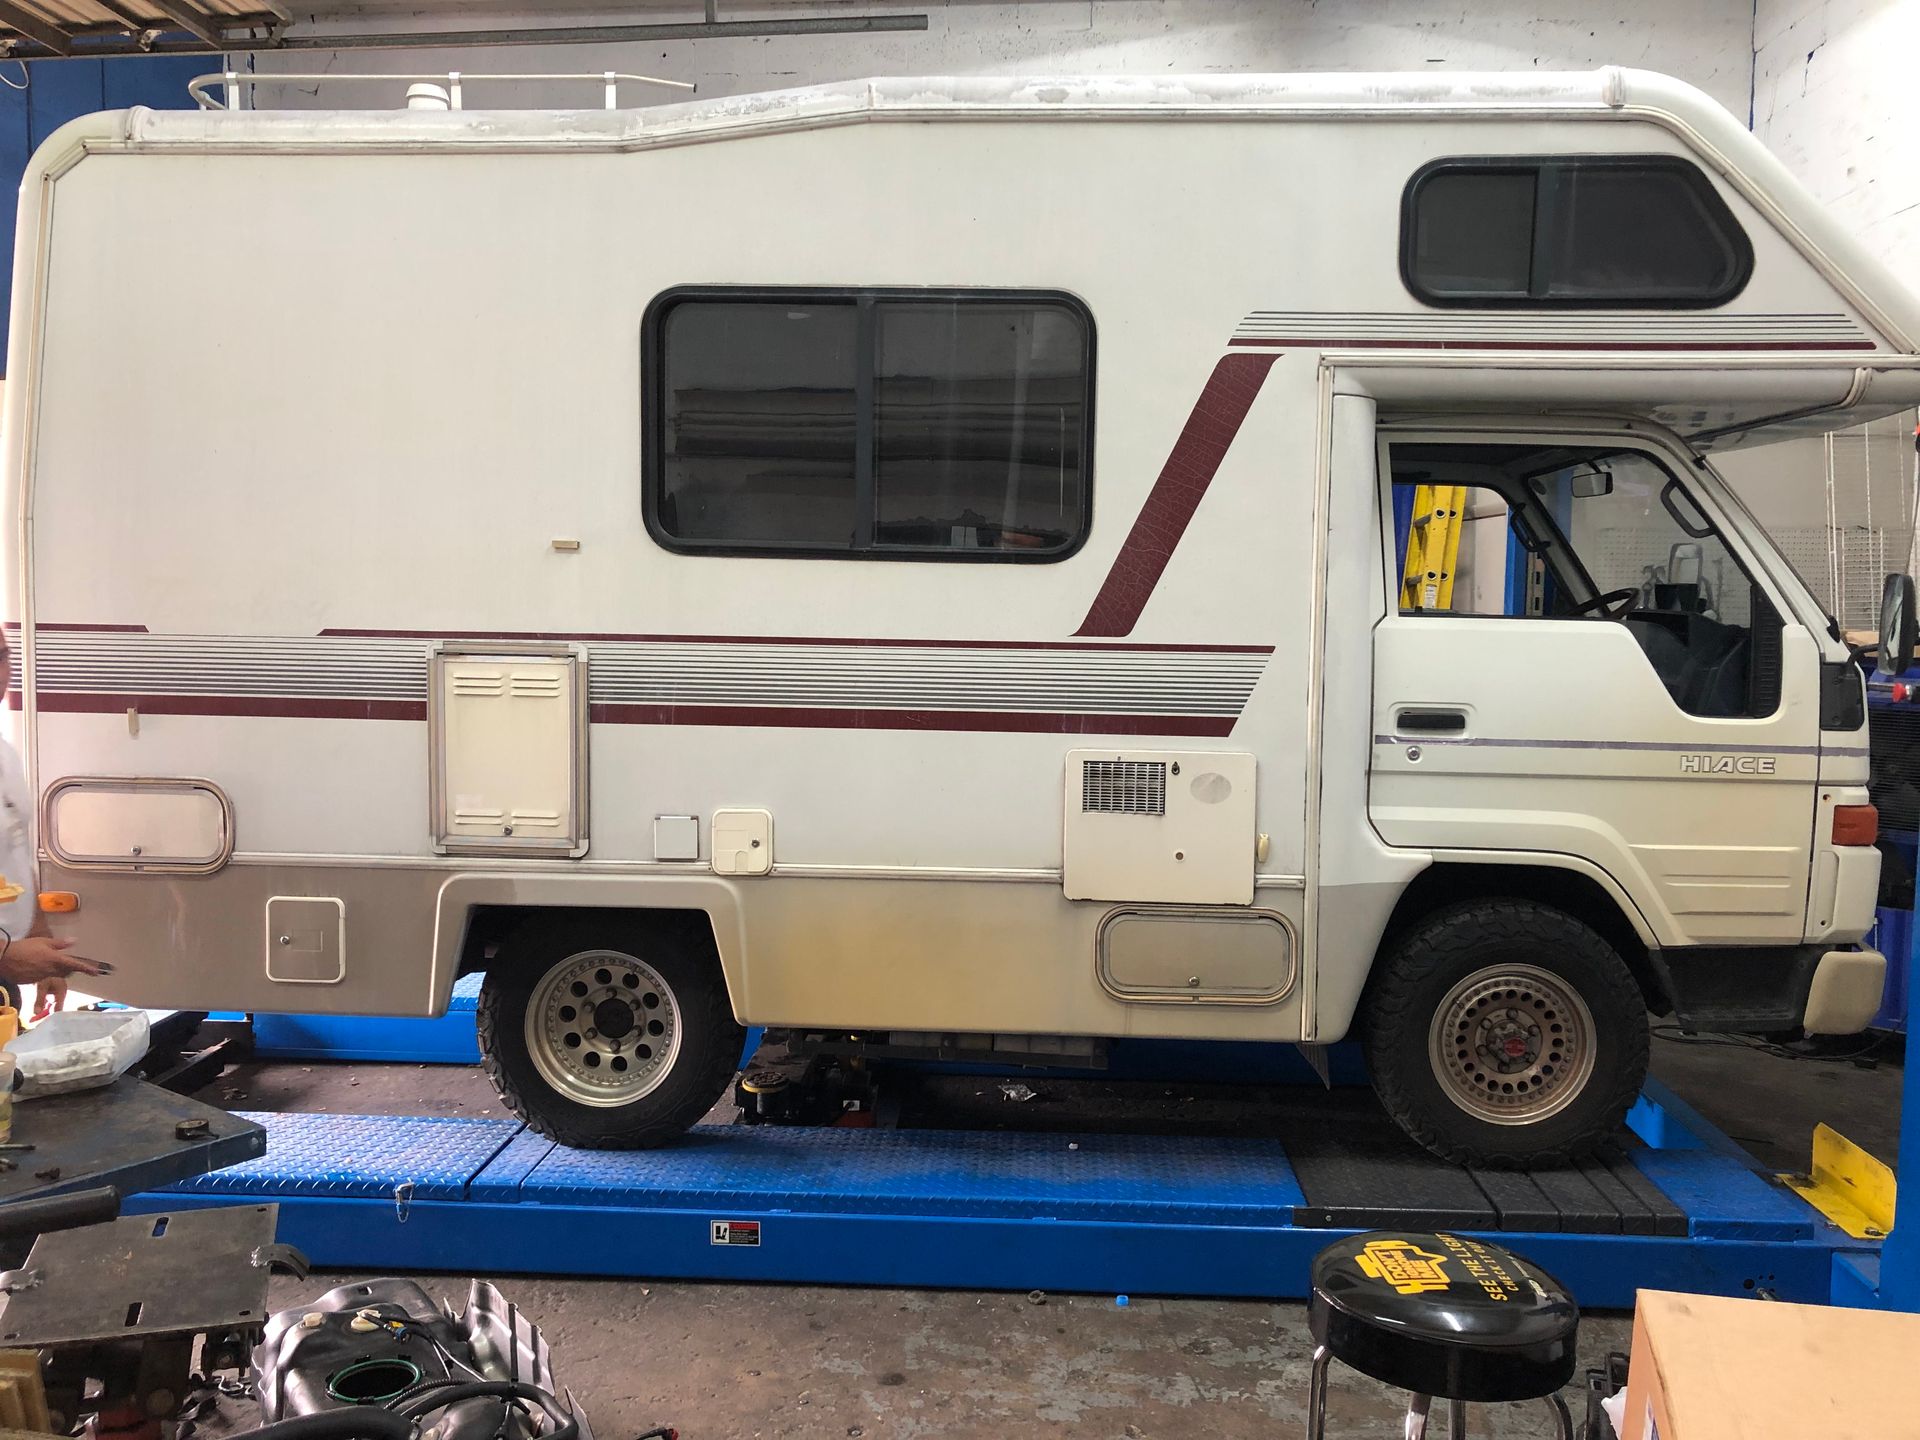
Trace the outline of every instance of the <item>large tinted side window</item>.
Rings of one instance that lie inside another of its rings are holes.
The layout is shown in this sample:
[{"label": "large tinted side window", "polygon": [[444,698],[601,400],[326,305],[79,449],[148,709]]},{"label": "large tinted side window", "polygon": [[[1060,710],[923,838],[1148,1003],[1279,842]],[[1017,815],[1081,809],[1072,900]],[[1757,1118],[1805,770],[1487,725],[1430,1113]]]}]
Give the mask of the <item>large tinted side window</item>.
[{"label": "large tinted side window", "polygon": [[879,306],[875,392],[876,544],[958,549],[1059,550],[1074,540],[1082,509],[1081,442],[1085,393],[1084,334],[1076,316],[1060,308],[1019,305],[891,304]]},{"label": "large tinted side window", "polygon": [[1725,303],[1741,291],[1752,269],[1751,245],[1728,207],[1697,167],[1673,156],[1452,159],[1435,162],[1414,175],[1403,198],[1401,270],[1408,289],[1428,304],[1461,306],[1706,307]]},{"label": "large tinted side window", "polygon": [[1084,538],[1088,520],[1093,334],[1085,309],[1066,297],[918,291],[679,291],[657,300],[646,323],[646,511],[655,538],[674,549],[899,558],[1046,560],[1070,554]]},{"label": "large tinted side window", "polygon": [[854,534],[856,435],[856,310],[852,305],[778,305],[695,302],[674,306],[665,317],[660,345],[662,450],[655,516],[660,529],[684,541],[849,546]]}]

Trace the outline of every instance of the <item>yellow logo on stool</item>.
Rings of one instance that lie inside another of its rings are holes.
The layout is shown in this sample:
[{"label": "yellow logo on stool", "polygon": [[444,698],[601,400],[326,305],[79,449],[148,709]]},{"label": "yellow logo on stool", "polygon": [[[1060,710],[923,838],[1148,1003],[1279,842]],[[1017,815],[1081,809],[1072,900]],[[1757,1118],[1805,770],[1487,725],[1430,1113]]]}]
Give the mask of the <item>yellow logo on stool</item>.
[{"label": "yellow logo on stool", "polygon": [[1449,1289],[1451,1283],[1444,1269],[1445,1257],[1425,1251],[1411,1241],[1388,1239],[1369,1241],[1355,1260],[1364,1273],[1389,1285],[1401,1295],[1411,1296],[1426,1292]]}]

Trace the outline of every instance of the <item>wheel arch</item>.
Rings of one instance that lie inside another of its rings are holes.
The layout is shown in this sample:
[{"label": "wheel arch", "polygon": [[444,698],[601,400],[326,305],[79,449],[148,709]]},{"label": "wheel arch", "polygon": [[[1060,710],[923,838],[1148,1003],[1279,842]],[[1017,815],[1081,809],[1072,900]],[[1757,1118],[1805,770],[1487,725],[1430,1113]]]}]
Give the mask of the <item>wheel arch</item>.
[{"label": "wheel arch", "polygon": [[708,875],[669,876],[465,873],[448,878],[438,892],[434,927],[432,991],[436,1014],[446,1009],[456,977],[484,969],[490,952],[531,915],[539,912],[616,915],[626,919],[650,914],[677,923],[698,916],[711,932],[735,1018],[744,1013],[746,998],[745,942],[742,910],[734,883]]},{"label": "wheel arch", "polygon": [[1510,859],[1481,852],[1435,852],[1435,862],[1409,882],[1391,912],[1375,956],[1374,967],[1404,931],[1441,908],[1467,900],[1516,899],[1551,905],[1590,926],[1621,954],[1653,1014],[1668,1014],[1672,1009],[1671,988],[1657,958],[1659,941],[1652,927],[1616,880],[1599,867],[1574,856],[1529,855]]}]

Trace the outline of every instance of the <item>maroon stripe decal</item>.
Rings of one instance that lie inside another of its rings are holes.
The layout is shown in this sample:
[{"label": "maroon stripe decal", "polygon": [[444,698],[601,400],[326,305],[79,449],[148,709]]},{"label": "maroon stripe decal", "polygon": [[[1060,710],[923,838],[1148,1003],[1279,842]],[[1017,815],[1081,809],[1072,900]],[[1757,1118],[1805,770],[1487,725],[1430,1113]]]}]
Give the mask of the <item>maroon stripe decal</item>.
[{"label": "maroon stripe decal", "polygon": [[1433,350],[1637,352],[1818,351],[1855,351],[1879,349],[1876,341],[1729,341],[1705,343],[1682,341],[1657,341],[1594,343],[1578,341],[1518,341],[1400,338],[1233,338],[1228,343],[1232,347],[1342,349],[1400,349]]},{"label": "maroon stripe decal", "polygon": [[[621,704],[592,704],[589,713],[593,723],[630,725],[974,731],[1108,735],[1228,736],[1238,718],[1049,712],[987,712],[898,709]],[[428,712],[424,702],[259,696],[199,696],[41,692],[36,703],[43,712],[116,713],[135,708],[145,715],[424,721]],[[6,697],[12,709],[21,707],[17,689]]]},{"label": "maroon stripe decal", "polygon": [[1272,654],[1272,645],[1201,643],[1073,643],[1069,641],[929,639],[857,637],[690,635],[600,632],[539,632],[468,630],[417,630],[328,628],[318,632],[321,636],[353,638],[436,639],[567,642],[866,647],[920,649],[1051,650],[1073,653],[1093,651],[1156,653],[1195,653]]},{"label": "maroon stripe decal", "polygon": [[1277,355],[1226,355],[1217,362],[1076,636],[1124,636],[1130,634],[1248,413]]},{"label": "maroon stripe decal", "polygon": [[[150,633],[147,626],[142,624],[55,622],[36,621],[34,628],[38,631],[59,632],[102,633]],[[22,627],[19,621],[6,621],[3,626],[6,631],[17,632]]]},{"label": "maroon stripe decal", "polygon": [[1236,717],[1213,717],[1025,712],[627,704],[595,704],[590,707],[590,720],[602,724],[743,726],[769,728],[812,728],[1012,732],[1027,733],[1223,736],[1231,734]]},{"label": "maroon stripe decal", "polygon": [[[36,697],[36,709],[45,712],[88,713],[116,713],[135,708],[144,715],[211,716],[423,721],[428,717],[425,701],[295,697],[126,694],[39,691]],[[9,694],[9,704],[18,709],[20,692]]]}]

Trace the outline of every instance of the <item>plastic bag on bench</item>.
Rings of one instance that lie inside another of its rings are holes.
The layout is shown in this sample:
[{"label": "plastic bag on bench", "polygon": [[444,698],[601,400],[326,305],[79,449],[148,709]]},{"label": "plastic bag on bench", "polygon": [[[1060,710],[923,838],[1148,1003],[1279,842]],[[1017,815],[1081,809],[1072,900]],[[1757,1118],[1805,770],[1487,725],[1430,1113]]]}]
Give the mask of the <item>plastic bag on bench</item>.
[{"label": "plastic bag on bench", "polygon": [[145,1011],[137,1009],[56,1012],[9,1044],[20,1078],[15,1098],[21,1100],[94,1088],[112,1083],[144,1056],[149,1046],[149,1020]]}]

